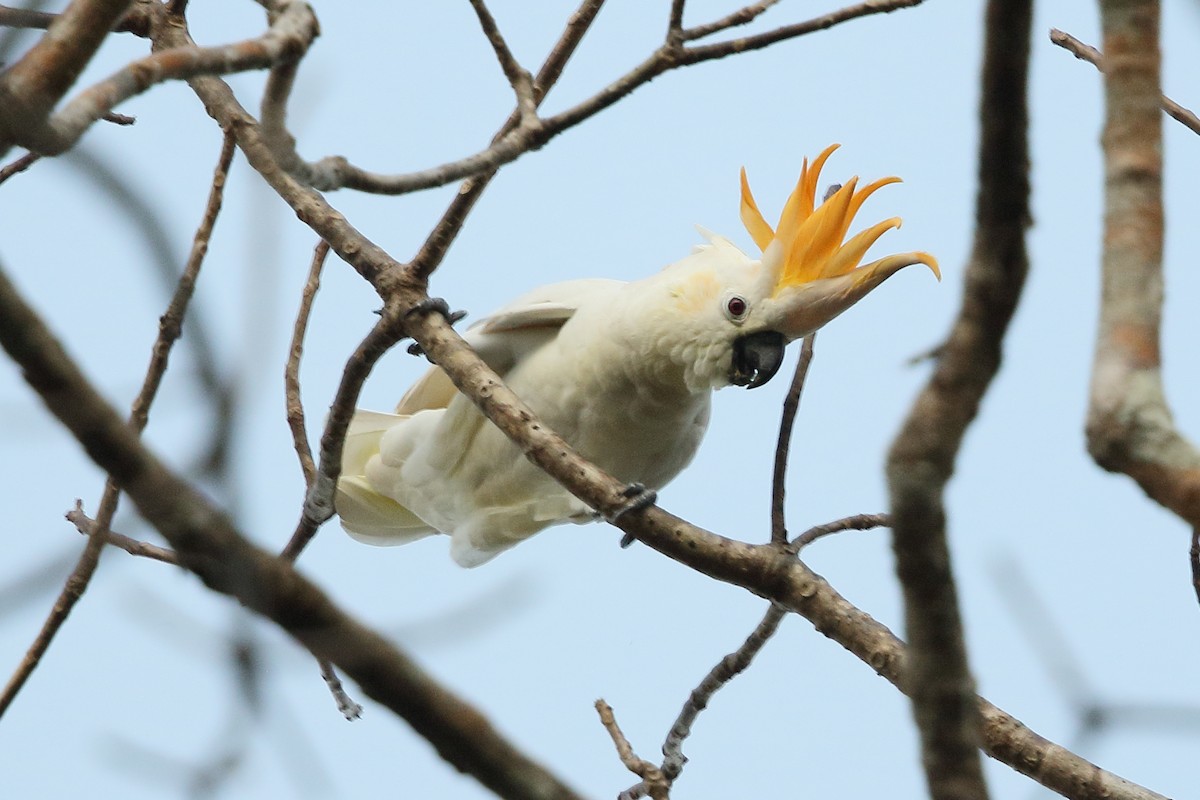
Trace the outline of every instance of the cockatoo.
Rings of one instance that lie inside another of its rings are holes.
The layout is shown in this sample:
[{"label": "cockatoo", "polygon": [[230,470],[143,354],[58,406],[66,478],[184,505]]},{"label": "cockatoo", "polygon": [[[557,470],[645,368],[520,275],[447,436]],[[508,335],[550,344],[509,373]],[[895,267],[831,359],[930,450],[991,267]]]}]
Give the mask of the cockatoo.
[{"label": "cockatoo", "polygon": [[[534,289],[470,328],[464,338],[545,423],[564,437],[581,455],[647,495],[669,483],[693,458],[709,423],[711,392],[730,385],[754,388],[766,384],[780,367],[787,344],[819,329],[906,265],[925,264],[941,279],[936,260],[924,251],[893,255],[859,266],[867,251],[883,233],[902,224],[899,218],[886,219],[845,240],[855,215],[869,195],[900,179],[890,176],[859,187],[855,177],[818,205],[814,198],[821,169],[838,145],[832,145],[804,168],[775,229],[763,219],[742,169],[740,217],[762,255],[756,261],[726,239],[702,230],[707,239],[691,255],[640,281],[574,280]],[[358,410],[349,426],[335,506],[344,529],[357,540],[376,545],[400,545],[439,532],[451,535],[451,557],[462,566],[475,567],[549,526],[595,519],[593,511],[532,462],[433,366],[403,397],[392,414]]]}]

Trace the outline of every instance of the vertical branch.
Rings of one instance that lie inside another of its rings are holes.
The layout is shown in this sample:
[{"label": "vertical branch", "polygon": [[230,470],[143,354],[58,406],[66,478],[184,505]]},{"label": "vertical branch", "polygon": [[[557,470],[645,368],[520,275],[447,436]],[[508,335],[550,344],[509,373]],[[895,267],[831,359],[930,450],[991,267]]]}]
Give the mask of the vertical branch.
[{"label": "vertical branch", "polygon": [[1088,449],[1097,464],[1108,470],[1125,473],[1135,480],[1148,496],[1180,516],[1193,528],[1200,526],[1200,452],[1177,432],[1162,386],[1160,340],[1163,280],[1162,140],[1158,3],[1150,0],[1106,0],[1101,3],[1103,35],[1106,117],[1103,138],[1106,174],[1100,321],[1094,356],[1087,427]]},{"label": "vertical branch", "polygon": [[947,541],[943,496],[962,439],[1000,365],[1002,340],[1018,300],[1028,266],[1023,235],[1029,219],[1029,200],[1026,90],[1029,52],[1031,0],[988,0],[980,114],[981,130],[975,240],[966,273],[963,304],[938,360],[934,375],[916,400],[889,453],[887,471],[892,509],[896,569],[903,588],[907,637],[911,646],[902,684],[912,700],[922,748],[924,768],[931,798],[981,798],[987,796],[979,754],[981,723],[967,657]]},{"label": "vertical branch", "polygon": [[307,490],[311,490],[316,478],[316,467],[306,433],[305,416],[301,395],[299,376],[300,362],[303,352],[303,345],[313,302],[320,285],[321,272],[330,248],[328,242],[322,239],[316,246],[303,292],[301,302],[294,325],[284,377],[287,421],[293,438],[293,445],[299,461]]},{"label": "vertical branch", "polygon": [[[150,410],[168,365],[169,354],[182,329],[182,322],[194,291],[195,284],[222,201],[226,177],[234,152],[234,139],[228,133],[224,139],[203,218],[195,234],[188,260],[167,310],[160,321],[160,331],[153,347],[142,388],[130,407],[129,426],[139,433],[146,427]],[[73,608],[85,591],[98,566],[100,555],[107,540],[108,529],[116,510],[120,492],[116,481],[110,476],[106,482],[95,521],[84,550],[42,628],[0,696],[0,717],[5,712],[34,671]]]},{"label": "vertical branch", "polygon": [[810,363],[812,359],[816,333],[814,332],[804,339],[793,380],[783,404],[781,421],[774,461],[772,481],[771,512],[771,542],[782,546],[787,543],[787,533],[784,513],[785,487],[785,478],[793,426]]}]

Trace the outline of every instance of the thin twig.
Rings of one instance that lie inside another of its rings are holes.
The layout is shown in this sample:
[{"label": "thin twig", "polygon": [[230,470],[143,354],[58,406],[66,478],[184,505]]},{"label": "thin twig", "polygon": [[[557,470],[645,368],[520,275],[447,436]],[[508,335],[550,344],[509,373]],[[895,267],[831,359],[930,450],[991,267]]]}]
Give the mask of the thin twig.
[{"label": "thin twig", "polygon": [[774,460],[773,471],[770,518],[771,522],[771,542],[780,545],[786,544],[787,538],[784,504],[786,490],[785,479],[793,427],[809,366],[812,359],[816,333],[814,332],[804,339],[796,368],[791,385],[783,403],[781,420]]},{"label": "thin twig", "polygon": [[789,543],[788,548],[790,552],[797,553],[820,538],[836,533],[848,530],[868,530],[880,527],[891,527],[891,515],[880,513],[878,514],[862,514],[854,515],[812,527],[798,536]]},{"label": "thin twig", "polygon": [[716,692],[749,667],[755,657],[776,631],[788,611],[780,606],[772,604],[756,627],[738,649],[727,655],[713,667],[691,694],[670,731],[663,746],[664,760],[662,770],[670,781],[675,781],[687,760],[682,751],[682,743],[690,735],[692,726],[700,713],[706,708]]},{"label": "thin twig", "polygon": [[179,566],[179,559],[174,551],[109,530],[102,536],[102,530],[95,519],[88,517],[84,511],[81,500],[76,499],[74,509],[66,513],[66,519],[71,522],[81,534],[99,539],[132,555]]},{"label": "thin twig", "polygon": [[9,178],[26,170],[42,157],[38,153],[28,152],[0,169],[0,185],[9,179]]},{"label": "thin twig", "polygon": [[[663,746],[664,759],[660,770],[670,786],[677,779],[687,761],[682,751],[682,745],[691,732],[692,725],[717,691],[750,666],[753,659],[776,631],[788,609],[773,603],[760,622],[741,646],[718,662],[692,692],[668,734]],[[887,514],[860,514],[812,527],[793,540],[788,546],[790,553],[798,553],[801,549],[819,538],[844,530],[865,530],[891,524]],[[622,793],[619,800],[635,800],[646,795],[650,789],[644,780]]]},{"label": "thin twig", "polygon": [[[180,335],[182,321],[192,297],[195,283],[222,200],[226,177],[234,151],[234,138],[227,134],[224,138],[203,218],[195,233],[191,252],[174,294],[161,321],[141,390],[131,405],[128,424],[138,435],[144,430],[150,409],[166,371],[171,348]],[[82,596],[95,572],[120,495],[119,483],[109,474],[87,544],[43,626],[0,696],[0,718],[11,704],[39,663],[73,608]]]},{"label": "thin twig", "polygon": [[[404,194],[440,186],[459,180],[486,181],[493,171],[544,145],[556,136],[602,111],[660,75],[679,68],[760,49],[865,16],[890,12],[920,4],[924,0],[868,0],[807,21],[785,26],[759,34],[707,45],[685,46],[682,39],[671,35],[640,64],[589,98],[554,116],[542,119],[532,114],[520,114],[517,126],[506,124],[488,147],[462,158],[418,171],[390,175],[371,172],[357,167],[341,157],[329,157],[316,164],[329,164],[328,174],[322,174],[319,187],[325,190],[343,187],[379,194]],[[294,173],[307,176],[317,165],[308,165]],[[544,94],[535,93],[535,106]],[[585,3],[584,7],[600,5]]]},{"label": "thin twig", "polygon": [[487,8],[483,0],[469,0],[478,18],[480,25],[494,52],[508,82],[515,92],[518,109],[522,117],[532,114],[534,107],[532,84],[532,75],[520,65],[501,33],[495,19]]},{"label": "thin twig", "polygon": [[682,30],[681,40],[688,41],[703,38],[730,28],[748,24],[771,7],[777,4],[780,0],[761,0],[759,2],[749,5],[715,21]]},{"label": "thin twig", "polygon": [[377,361],[402,337],[398,315],[385,305],[384,313],[347,361],[321,437],[319,464],[307,493],[300,520],[289,541],[281,552],[280,557],[294,562],[315,534],[321,525],[333,516],[337,480],[340,474],[345,437],[363,385]]},{"label": "thin twig", "polygon": [[336,674],[333,664],[327,660],[317,657],[321,675],[336,701],[338,709],[347,720],[354,720],[361,717],[363,707],[352,699],[346,692],[340,679]]},{"label": "thin twig", "polygon": [[307,436],[299,377],[300,361],[302,357],[304,340],[314,298],[319,289],[321,273],[330,248],[327,242],[321,239],[315,248],[294,326],[284,377],[287,421],[292,435],[294,448],[299,461],[307,490],[311,490],[316,478],[316,468]]},{"label": "thin twig", "polygon": [[[496,173],[493,169],[474,177],[463,184],[410,263],[408,269],[418,280],[425,280],[437,268],[460,230],[466,218]],[[540,104],[557,81],[606,0],[584,0],[568,21],[562,33],[534,78],[533,89],[535,107]],[[520,116],[514,112],[493,138],[493,143],[519,124]]]},{"label": "thin twig", "polygon": [[[1097,68],[1102,74],[1105,70],[1104,57],[1101,51],[1092,46],[1061,30],[1052,28],[1050,32],[1050,39],[1052,43],[1065,49],[1080,59],[1087,61]],[[1161,94],[1161,103],[1163,110],[1172,117],[1195,133],[1200,134],[1200,118],[1194,113],[1176,102],[1166,95]]]},{"label": "thin twig", "polygon": [[637,756],[631,745],[617,724],[613,710],[603,699],[597,699],[595,706],[602,724],[611,737],[620,759],[624,766],[643,780],[641,785],[646,787],[645,793],[655,800],[667,800],[669,793],[669,784],[659,767]]}]

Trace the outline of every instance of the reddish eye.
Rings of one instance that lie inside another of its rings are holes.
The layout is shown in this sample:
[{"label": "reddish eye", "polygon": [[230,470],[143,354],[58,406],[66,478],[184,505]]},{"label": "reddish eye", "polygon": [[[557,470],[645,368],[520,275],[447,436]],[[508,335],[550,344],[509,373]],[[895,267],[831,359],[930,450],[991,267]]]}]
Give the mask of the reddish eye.
[{"label": "reddish eye", "polygon": [[746,300],[739,296],[734,296],[727,299],[726,309],[727,313],[732,320],[740,320],[745,317],[748,307]]}]

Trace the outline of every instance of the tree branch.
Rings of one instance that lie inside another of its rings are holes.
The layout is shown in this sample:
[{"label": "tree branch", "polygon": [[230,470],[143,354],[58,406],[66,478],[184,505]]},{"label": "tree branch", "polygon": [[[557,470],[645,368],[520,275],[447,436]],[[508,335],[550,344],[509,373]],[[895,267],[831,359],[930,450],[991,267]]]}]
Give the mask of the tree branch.
[{"label": "tree branch", "polygon": [[294,325],[284,377],[287,420],[307,490],[311,491],[316,479],[316,467],[306,433],[305,415],[301,396],[299,376],[300,362],[303,352],[303,344],[314,298],[319,288],[321,272],[329,251],[328,243],[320,239],[315,249]]},{"label": "tree branch", "polygon": [[784,504],[786,492],[785,479],[793,427],[808,371],[813,355],[816,333],[814,332],[804,339],[792,382],[783,402],[781,420],[773,466],[771,505],[770,517],[771,521],[771,542],[782,546],[787,543],[787,532],[784,511]]},{"label": "tree branch", "polygon": [[[1065,49],[1080,59],[1087,61],[1095,66],[1099,71],[1104,72],[1104,58],[1100,51],[1069,34],[1057,29],[1051,29],[1050,34],[1051,42]],[[1200,117],[1164,94],[1161,97],[1161,107],[1169,115],[1194,132],[1200,135]]]},{"label": "tree branch", "polygon": [[730,28],[748,24],[771,7],[777,4],[780,0],[761,0],[759,2],[749,5],[713,22],[685,29],[681,33],[681,40],[688,41],[703,38]]},{"label": "tree branch", "polygon": [[[154,343],[142,387],[131,405],[128,426],[135,438],[143,431],[148,421],[149,412],[165,374],[171,349],[180,336],[183,320],[193,295],[195,285],[222,202],[226,177],[234,152],[233,137],[225,136],[218,160],[204,214],[194,236],[191,252],[168,307],[161,319],[159,333]],[[80,600],[96,570],[118,502],[120,489],[111,473],[106,482],[87,544],[38,635],[0,696],[0,717],[5,712],[35,670],[75,605]]]},{"label": "tree branch", "polygon": [[117,547],[134,556],[143,557],[178,566],[179,560],[176,554],[171,550],[109,530],[105,534],[105,529],[99,525],[98,521],[87,516],[83,509],[81,501],[77,499],[74,508],[66,513],[65,518],[74,525],[78,532],[109,545]]},{"label": "tree branch", "polygon": [[[204,74],[220,75],[269,67],[278,62],[294,60],[305,52],[318,33],[316,19],[307,3],[296,0],[275,0],[272,7],[274,17],[268,30],[259,38],[219,47],[202,48],[193,46],[159,52],[131,63],[108,78],[83,91],[59,112],[50,114],[53,104],[70,86],[29,79],[23,66],[38,49],[38,45],[0,78],[0,155],[15,143],[42,155],[56,155],[70,148],[95,121],[102,118],[121,102],[159,83]],[[46,40],[54,36],[59,24],[67,25],[65,13],[46,36]],[[62,51],[84,52],[86,48],[74,43]],[[115,3],[109,0],[109,4],[123,11],[125,3]],[[111,22],[100,27],[98,35],[102,37]],[[84,4],[77,0],[68,10]]]},{"label": "tree branch", "polygon": [[[920,4],[924,0],[869,0],[808,21],[786,26],[761,34],[703,46],[685,47],[683,40],[669,31],[665,42],[640,64],[590,98],[555,116],[543,119],[532,113],[519,114],[517,125],[507,124],[488,147],[464,158],[415,172],[387,175],[370,172],[355,166],[340,156],[326,157],[313,166],[293,161],[291,152],[281,152],[280,160],[298,177],[311,180],[315,187],[327,191],[345,187],[367,192],[392,195],[409,193],[487,174],[531,151],[540,148],[557,135],[583,122],[662,74],[677,68],[754,50],[828,28],[859,17],[898,10]],[[274,142],[286,142],[291,138],[271,137]],[[535,93],[535,106],[545,94]],[[584,7],[598,7],[600,3],[585,3]]]},{"label": "tree branch", "polygon": [[175,549],[182,566],[197,574],[211,589],[237,598],[244,606],[272,620],[320,658],[336,663],[368,694],[410,722],[446,759],[502,796],[522,798],[577,798],[575,792],[512,746],[479,713],[433,681],[387,640],[353,620],[286,562],[250,544],[216,506],[154,456],[90,384],[4,274],[0,270],[0,342],[50,409],[84,447],[93,461],[110,473],[143,515]]},{"label": "tree branch", "polygon": [[1149,497],[1178,515],[1193,528],[1200,526],[1200,452],[1178,432],[1166,399],[1161,372],[1160,330],[1163,293],[1162,137],[1158,3],[1145,0],[1106,0],[1102,4],[1106,114],[1103,142],[1106,173],[1100,322],[1095,351],[1086,429],[1089,453],[1101,468],[1130,475]]},{"label": "tree branch", "polygon": [[642,778],[641,786],[646,787],[646,793],[654,800],[669,800],[669,784],[657,766],[637,756],[628,740],[618,726],[612,709],[602,698],[594,703],[602,724],[612,739],[620,759],[627,769]]},{"label": "tree branch", "polygon": [[932,798],[983,798],[988,795],[977,750],[981,723],[967,657],[947,540],[943,495],[964,435],[1000,365],[1003,336],[1017,304],[1028,266],[1023,237],[1029,220],[1026,86],[1030,43],[1031,0],[990,0],[987,6],[980,112],[981,130],[975,238],[960,312],[939,355],[933,376],[917,398],[890,451],[887,465],[897,575],[902,583],[910,657],[905,679],[921,739],[924,770]]}]

